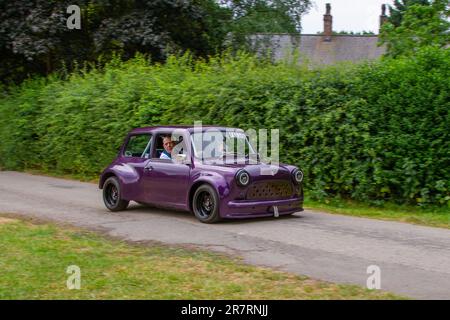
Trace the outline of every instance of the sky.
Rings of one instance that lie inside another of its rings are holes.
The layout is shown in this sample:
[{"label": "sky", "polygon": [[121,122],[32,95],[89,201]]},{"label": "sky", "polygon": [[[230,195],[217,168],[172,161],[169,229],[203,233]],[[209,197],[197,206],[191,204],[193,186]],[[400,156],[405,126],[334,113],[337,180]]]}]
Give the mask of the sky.
[{"label": "sky", "polygon": [[[315,34],[319,31],[323,31],[323,16],[325,13],[326,2],[331,4],[331,14],[333,17],[333,30],[338,32],[341,31],[351,31],[355,32],[370,31],[378,34],[379,26],[379,17],[381,13],[381,6],[383,3],[392,5],[393,0],[313,0],[313,5],[309,12],[303,16],[302,23],[302,33],[307,34]],[[387,14],[389,12],[387,7]]]}]

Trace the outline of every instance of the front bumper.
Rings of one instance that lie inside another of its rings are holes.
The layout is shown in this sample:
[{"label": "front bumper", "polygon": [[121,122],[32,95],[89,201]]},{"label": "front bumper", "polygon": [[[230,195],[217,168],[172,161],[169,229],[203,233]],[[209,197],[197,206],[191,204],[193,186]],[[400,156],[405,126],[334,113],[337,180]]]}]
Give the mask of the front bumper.
[{"label": "front bumper", "polygon": [[225,210],[222,210],[221,215],[224,218],[237,218],[266,217],[275,215],[274,207],[277,206],[279,215],[291,214],[295,212],[303,211],[303,198],[298,197],[289,199],[279,200],[251,201],[252,200],[233,200],[228,202]]}]

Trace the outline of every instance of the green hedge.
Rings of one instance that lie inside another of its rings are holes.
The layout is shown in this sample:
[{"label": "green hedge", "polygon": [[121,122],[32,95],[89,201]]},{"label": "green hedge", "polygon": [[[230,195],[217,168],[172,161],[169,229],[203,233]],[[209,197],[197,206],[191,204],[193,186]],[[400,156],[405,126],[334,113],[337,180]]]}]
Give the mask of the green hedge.
[{"label": "green hedge", "polygon": [[449,123],[450,61],[449,50],[424,49],[413,58],[392,60],[354,66],[348,65],[311,70],[305,67],[282,63],[274,65],[244,54],[237,57],[224,56],[204,61],[191,61],[188,56],[172,57],[163,65],[151,65],[141,56],[127,62],[113,61],[102,70],[80,71],[63,80],[54,77],[27,81],[0,100],[0,166],[6,169],[22,169],[33,168],[89,176],[95,176],[112,160],[126,133],[133,127],[163,124],[192,124],[196,120],[202,120],[204,124],[226,125],[247,128],[280,128],[281,160],[298,165],[304,169],[306,177],[305,183],[310,195],[317,197],[340,196],[366,201],[393,201],[402,203],[439,204],[450,204],[450,169]]}]

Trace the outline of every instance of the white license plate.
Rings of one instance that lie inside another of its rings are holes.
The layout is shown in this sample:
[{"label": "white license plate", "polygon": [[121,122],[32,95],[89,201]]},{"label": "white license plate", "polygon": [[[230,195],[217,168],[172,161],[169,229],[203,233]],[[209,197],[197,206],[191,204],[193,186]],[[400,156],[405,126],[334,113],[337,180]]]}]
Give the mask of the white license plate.
[{"label": "white license plate", "polygon": [[273,206],[274,213],[274,217],[279,217],[279,213],[278,208],[277,206]]}]

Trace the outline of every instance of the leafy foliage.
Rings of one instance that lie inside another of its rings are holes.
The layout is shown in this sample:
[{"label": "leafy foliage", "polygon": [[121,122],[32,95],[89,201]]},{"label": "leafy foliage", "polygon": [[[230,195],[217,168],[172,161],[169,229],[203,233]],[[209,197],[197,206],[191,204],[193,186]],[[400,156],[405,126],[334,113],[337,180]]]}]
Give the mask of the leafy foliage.
[{"label": "leafy foliage", "polygon": [[151,56],[153,61],[164,61],[169,54],[190,51],[195,57],[205,57],[222,51],[228,46],[241,48],[247,45],[246,36],[256,32],[293,32],[300,27],[300,18],[302,13],[309,8],[310,0],[245,0],[234,1],[202,0],[81,0],[76,3],[81,8],[81,29],[67,29],[66,20],[70,15],[65,11],[74,1],[66,0],[22,0],[14,1],[0,0],[0,53],[2,57],[0,64],[0,81],[4,83],[13,82],[17,83],[35,74],[46,75],[55,71],[70,71],[86,62],[97,62],[111,59],[113,52],[119,51],[124,60],[131,58],[137,53],[143,53]]},{"label": "leafy foliage", "polygon": [[0,166],[9,169],[35,168],[89,176],[95,176],[113,159],[126,133],[134,127],[168,124],[193,124],[195,120],[202,120],[204,124],[224,125],[247,128],[280,129],[281,160],[304,168],[308,192],[315,197],[338,196],[367,201],[393,201],[402,203],[443,204],[450,203],[450,113],[450,83],[448,76],[450,69],[450,53],[446,49],[426,48],[419,51],[415,57],[392,59],[356,66],[333,67],[311,70],[306,67],[282,63],[275,65],[242,53],[236,58],[226,55],[205,61],[193,61],[189,54],[179,57],[171,56],[165,65],[150,65],[144,57],[139,56],[127,62],[111,61],[105,68],[73,73],[66,81],[53,77],[28,81],[0,101]]},{"label": "leafy foliage", "polygon": [[409,6],[416,5],[421,5],[428,6],[431,4],[430,0],[394,0],[393,6],[389,5],[389,16],[388,21],[394,25],[396,27],[400,26],[404,14]]},{"label": "leafy foliage", "polygon": [[448,0],[436,0],[428,5],[413,4],[406,2],[409,4],[404,12],[398,26],[394,25],[398,21],[393,19],[394,23],[387,23],[383,25],[381,35],[382,42],[387,44],[388,56],[394,56],[414,54],[419,48],[427,46],[445,47],[450,44],[450,22],[448,19],[450,13],[450,9]]},{"label": "leafy foliage", "polygon": [[309,8],[311,4],[311,0],[224,0],[219,1],[233,12],[233,24],[232,28],[233,32],[243,32],[247,34],[269,32],[273,33],[282,32],[292,33],[301,31],[301,17]]},{"label": "leafy foliage", "polygon": [[230,18],[229,10],[222,8],[213,0],[187,0],[183,1],[171,0],[83,0],[76,2],[81,9],[81,30],[67,29],[66,20],[69,16],[66,12],[67,8],[74,1],[64,0],[32,0],[10,1],[0,0],[0,52],[4,58],[0,65],[0,76],[2,81],[13,81],[18,82],[32,74],[46,74],[62,68],[74,68],[77,62],[81,64],[86,61],[98,61],[99,57],[110,57],[114,51],[120,51],[124,60],[133,57],[137,51],[152,55],[152,60],[161,61],[171,52],[188,50],[197,56],[206,56],[220,50],[228,30],[223,27],[223,22]]}]

